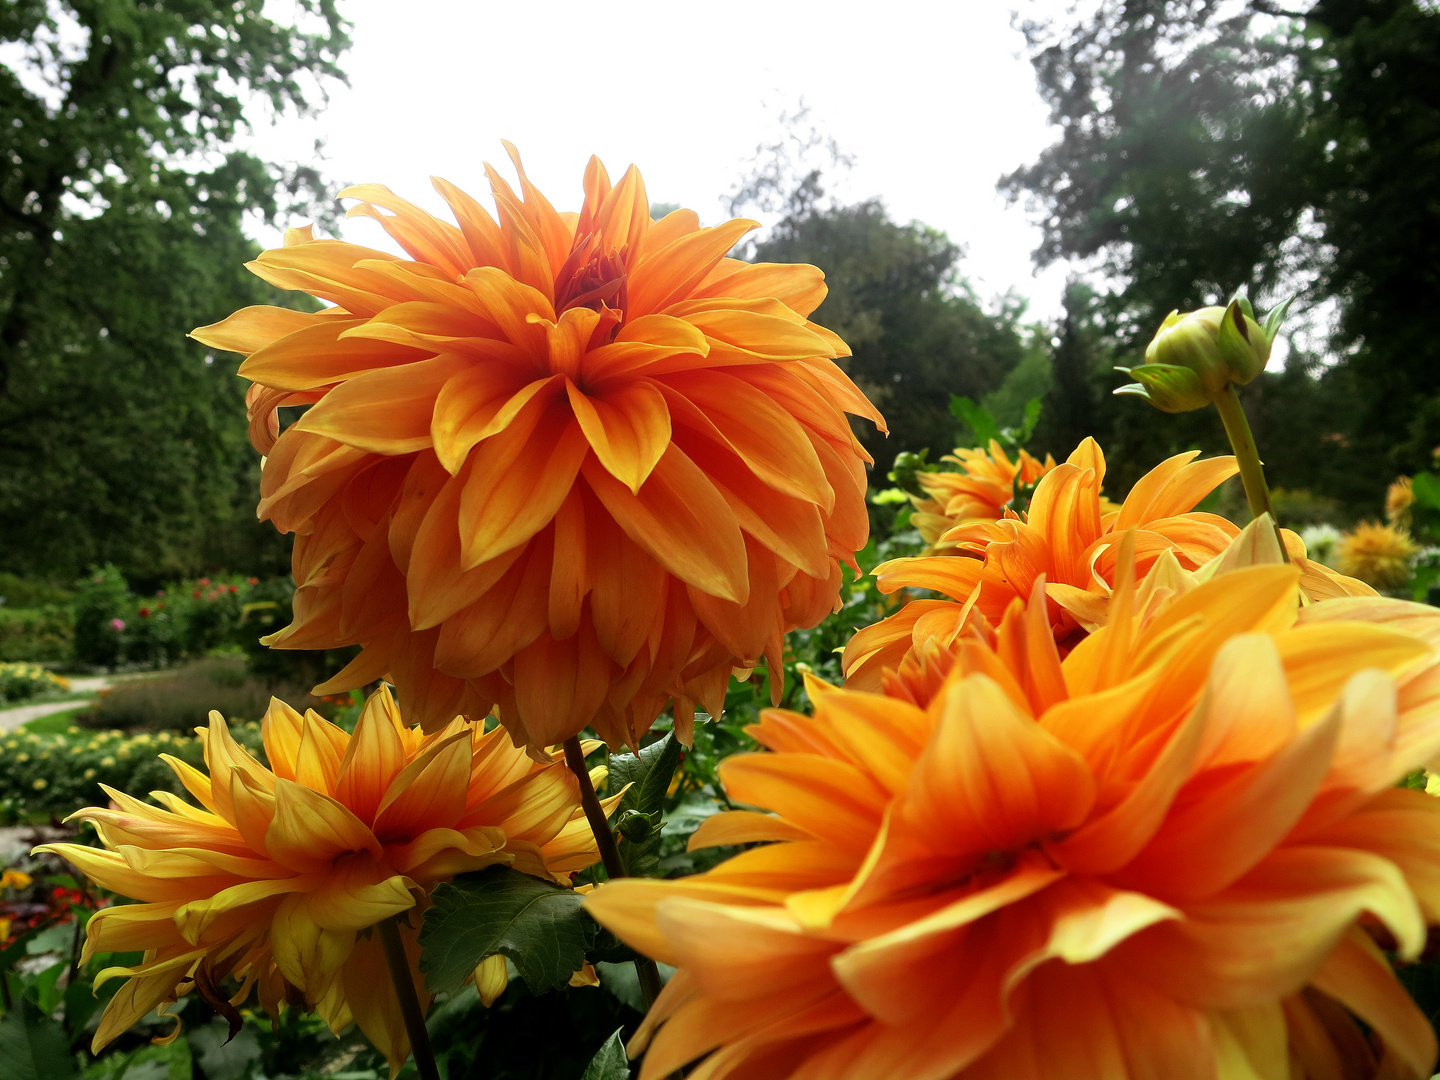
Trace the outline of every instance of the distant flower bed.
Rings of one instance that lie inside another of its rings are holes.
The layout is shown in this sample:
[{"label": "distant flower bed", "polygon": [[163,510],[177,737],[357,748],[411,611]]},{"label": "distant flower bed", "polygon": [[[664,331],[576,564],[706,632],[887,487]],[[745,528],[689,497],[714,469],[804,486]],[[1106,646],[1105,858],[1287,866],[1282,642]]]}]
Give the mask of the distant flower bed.
[{"label": "distant flower bed", "polygon": [[70,686],[69,681],[48,671],[39,664],[16,662],[12,663],[0,663],[0,701],[7,704],[24,701],[49,693],[68,691]]},{"label": "distant flower bed", "polygon": [[[203,766],[202,744],[196,737],[170,732],[130,734],[118,731],[90,731],[71,726],[66,732],[51,734],[11,732],[0,741],[0,817],[15,822],[49,814],[63,817],[83,805],[106,805],[110,801],[100,784],[140,794],[158,790],[185,797],[184,791],[160,757],[164,753],[198,768]],[[259,723],[250,722],[231,726],[233,738],[252,752],[260,754]]]}]

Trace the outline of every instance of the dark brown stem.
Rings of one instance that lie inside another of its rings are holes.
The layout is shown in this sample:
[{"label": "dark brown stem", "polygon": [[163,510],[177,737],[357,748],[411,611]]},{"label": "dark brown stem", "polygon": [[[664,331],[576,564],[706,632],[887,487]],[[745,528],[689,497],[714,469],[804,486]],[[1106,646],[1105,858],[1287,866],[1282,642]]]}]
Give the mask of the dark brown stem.
[{"label": "dark brown stem", "polygon": [[379,922],[378,929],[418,1072],[421,1080],[440,1080],[425,1024],[424,1014],[416,993],[408,959],[400,934],[397,915]]},{"label": "dark brown stem", "polygon": [[[608,878],[616,879],[628,876],[604,810],[591,782],[583,751],[578,736],[573,736],[564,743],[566,762],[578,782],[582,805],[596,841]],[[635,960],[637,974],[647,1010],[660,993],[661,985],[658,969],[652,959],[642,957]]]}]

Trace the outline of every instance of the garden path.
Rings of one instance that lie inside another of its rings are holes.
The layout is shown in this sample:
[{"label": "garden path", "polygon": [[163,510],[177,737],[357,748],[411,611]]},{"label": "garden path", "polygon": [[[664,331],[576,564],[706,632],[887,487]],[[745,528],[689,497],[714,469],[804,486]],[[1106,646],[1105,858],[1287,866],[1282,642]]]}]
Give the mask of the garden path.
[{"label": "garden path", "polygon": [[[75,708],[84,701],[69,700],[71,701],[51,702],[0,710],[0,730],[12,730],[32,720],[55,713]],[[82,694],[93,694],[110,685],[110,680],[104,676],[70,678],[70,688],[73,693]]]}]

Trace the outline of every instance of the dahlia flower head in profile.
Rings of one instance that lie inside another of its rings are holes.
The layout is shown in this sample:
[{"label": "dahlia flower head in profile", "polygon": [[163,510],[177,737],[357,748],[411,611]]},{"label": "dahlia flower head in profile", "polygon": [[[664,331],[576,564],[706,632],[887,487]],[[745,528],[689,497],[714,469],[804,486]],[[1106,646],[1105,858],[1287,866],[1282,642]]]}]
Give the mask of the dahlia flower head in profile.
[{"label": "dahlia flower head in profile", "polygon": [[1041,583],[990,629],[976,623],[955,648],[932,647],[922,693],[892,677],[884,694],[809,683],[813,717],[770,709],[751,732],[769,752],[728,758],[720,769],[730,800],[754,807],[708,818],[690,845],[758,844],[701,875],[672,881],[624,880],[602,886],[586,900],[592,915],[638,950],[678,968],[629,1048],[646,1054],[640,1080],[655,1080],[692,1061],[691,1080],[1407,1080],[1429,1078],[1436,1058],[1435,1035],[1396,977],[1386,953],[1414,960],[1440,916],[1440,800],[1396,784],[1440,753],[1440,615],[1423,606],[1368,596],[1301,605],[1298,566],[1239,565],[1181,594],[1146,593],[1122,572],[1108,623],[1060,656]]},{"label": "dahlia flower head in profile", "polygon": [[1343,534],[1336,548],[1336,563],[1340,570],[1379,589],[1400,589],[1406,585],[1411,575],[1411,562],[1421,551],[1404,526],[1365,521]]},{"label": "dahlia flower head in profile", "polygon": [[[398,1073],[411,1048],[375,924],[396,915],[422,1009],[431,1000],[418,969],[420,915],[434,886],[458,874],[497,863],[562,884],[600,858],[580,804],[576,780],[560,759],[541,764],[514,747],[503,731],[456,721],[429,737],[404,723],[386,687],[368,699],[352,736],[311,711],[303,715],[274,700],[261,725],[268,769],[233,740],[219,712],[201,729],[208,774],[161,754],[200,808],[164,791],[150,793],[160,807],[110,788],[111,808],[84,808],[71,817],[92,822],[105,848],[64,843],[44,845],[106,889],[138,902],[102,909],[88,922],[83,953],[143,952],[140,964],[103,970],[95,981],[126,980],[105,1008],[91,1046],[97,1051],[149,1013],[193,991],[234,1022],[253,989],[272,1018],[284,1005],[316,1010],[336,1032],[352,1020]],[[494,964],[484,964],[476,977],[493,1000]],[[229,998],[219,984],[231,975],[240,985]]]},{"label": "dahlia flower head in profile", "polygon": [[1057,464],[1049,454],[1042,463],[1022,447],[1013,462],[998,441],[990,440],[987,448],[956,448],[953,453],[942,457],[940,461],[959,466],[957,471],[920,472],[915,478],[925,493],[923,497],[911,497],[915,508],[910,520],[933,553],[953,549],[956,542],[941,540],[956,525],[973,520],[993,521],[1002,517],[1013,502],[1018,488],[1031,488]]},{"label": "dahlia flower head in profile", "polygon": [[[612,747],[634,743],[673,697],[682,739],[698,702],[719,711],[732,669],[768,660],[777,677],[784,633],[815,624],[838,607],[841,569],[867,541],[865,453],[846,414],[884,420],[835,362],[849,351],[839,337],[808,319],[827,291],[815,266],[743,263],[726,254],[757,223],[739,219],[705,229],[688,209],[652,221],[641,175],[633,167],[614,185],[597,158],[588,163],[579,213],[560,212],[531,184],[509,144],[520,182],[518,191],[487,166],[497,216],[448,182],[434,182],[459,224],[437,218],[375,184],[342,191],[404,251],[403,257],[299,231],[249,266],[276,288],[303,290],[332,305],[317,313],[250,307],[193,335],[214,348],[244,352],[252,441],[265,456],[259,516],[294,534],[295,620],[267,643],[296,650],[362,644],[362,654],[320,692],[358,686],[388,674],[407,713],[427,728],[498,709],[516,742],[542,750],[591,724]],[[300,420],[279,434],[277,407],[310,405]]]},{"label": "dahlia flower head in profile", "polygon": [[[1024,515],[1008,509],[999,520],[963,522],[942,535],[942,541],[956,545],[953,553],[891,560],[874,568],[880,590],[888,594],[907,588],[938,592],[944,597],[913,599],[883,621],[856,632],[841,657],[848,687],[878,691],[882,670],[897,668],[928,639],[950,645],[973,620],[995,626],[1015,600],[1027,601],[1043,579],[1052,634],[1065,651],[1106,622],[1119,564],[1120,536],[1132,532],[1134,566],[1141,582],[1158,567],[1167,574],[1197,572],[1231,546],[1241,530],[1226,518],[1192,509],[1239,469],[1231,455],[1198,460],[1198,450],[1168,458],[1137,481],[1119,508],[1100,495],[1107,463],[1095,440],[1087,437],[1064,463],[1048,471],[1038,482]],[[1375,595],[1370,587],[1305,558],[1305,547],[1296,534],[1282,529],[1289,559],[1302,569],[1301,590],[1307,601],[1350,595]]]}]

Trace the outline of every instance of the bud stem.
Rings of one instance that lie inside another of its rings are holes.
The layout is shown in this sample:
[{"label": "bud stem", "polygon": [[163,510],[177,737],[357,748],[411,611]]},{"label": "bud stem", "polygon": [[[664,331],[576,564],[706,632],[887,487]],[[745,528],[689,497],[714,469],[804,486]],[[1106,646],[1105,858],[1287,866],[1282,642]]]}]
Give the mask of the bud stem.
[{"label": "bud stem", "polygon": [[1237,461],[1252,517],[1256,518],[1269,513],[1274,526],[1282,558],[1288,562],[1289,557],[1272,508],[1267,484],[1255,440],[1234,384],[1229,382],[1213,400],[1219,412]]},{"label": "bud stem", "polygon": [[409,961],[398,929],[398,916],[392,916],[381,921],[377,928],[394,986],[419,1076],[423,1080],[439,1080],[439,1075],[428,1036],[424,1014],[414,987]]},{"label": "bud stem", "polygon": [[[573,736],[564,743],[566,762],[578,782],[582,805],[601,854],[608,878],[612,880],[628,876],[603,808],[593,787],[578,736]],[[653,960],[640,956],[634,961],[640,986],[647,1010],[658,995],[662,987],[657,966]]]}]

